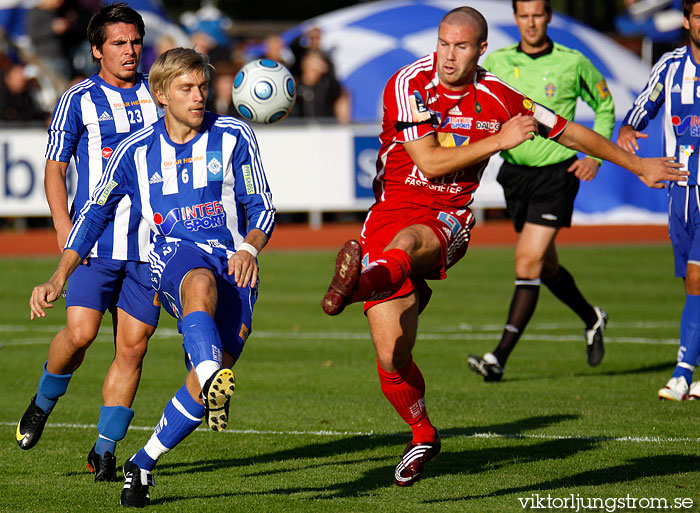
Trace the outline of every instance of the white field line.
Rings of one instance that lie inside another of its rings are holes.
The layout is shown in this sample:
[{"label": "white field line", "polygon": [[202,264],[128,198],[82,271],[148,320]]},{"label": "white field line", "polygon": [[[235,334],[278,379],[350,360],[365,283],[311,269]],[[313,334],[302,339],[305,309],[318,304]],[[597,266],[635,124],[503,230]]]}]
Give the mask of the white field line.
[{"label": "white field line", "polygon": [[[278,339],[311,341],[344,340],[353,341],[370,339],[369,331],[335,331],[331,332],[315,331],[278,331],[256,330],[252,336],[256,339],[274,340]],[[13,333],[13,337],[0,336],[0,346],[17,346],[48,345],[53,335],[61,329],[60,325],[47,325],[37,328],[24,325],[0,325],[0,333]],[[486,325],[470,327],[470,329],[448,328],[419,333],[418,338],[424,340],[491,341],[499,340],[502,327],[497,330],[495,326]],[[565,335],[549,335],[537,332],[538,330],[565,329],[572,329],[569,325],[533,325],[523,336],[523,340],[555,342],[580,341],[582,338],[580,326],[575,330],[577,334]],[[663,345],[678,345],[678,338],[630,337],[605,336],[606,343]],[[180,337],[176,330],[168,328],[159,328],[154,335],[154,339],[179,339]],[[628,323],[629,328],[668,328],[677,324],[663,323]],[[100,342],[113,340],[111,331],[107,330],[96,338]],[[615,325],[616,330],[625,330],[625,325]],[[30,337],[16,336],[23,333],[32,333]],[[40,333],[47,333],[47,337],[36,337]]]},{"label": "white field line", "polygon": [[[444,438],[497,439],[512,439],[565,440],[605,442],[642,443],[694,443],[699,442],[700,438],[692,438],[688,437],[676,438],[652,437],[644,436],[638,437],[630,436],[618,437],[534,434],[514,433],[501,433],[485,432],[481,433],[466,432],[460,433],[440,435]],[[218,433],[237,435],[301,436],[332,437],[358,436],[362,437],[381,436],[387,436],[386,434],[369,431],[365,432],[320,430],[316,431],[280,430],[259,430],[251,429],[245,430],[227,429]],[[53,428],[74,429],[78,430],[87,429],[92,430],[97,429],[96,424],[47,423],[46,428]],[[143,431],[153,431],[153,427],[131,425],[128,430]],[[15,427],[18,423],[2,421],[0,425]],[[207,428],[200,427],[195,431],[204,432],[212,432]],[[405,438],[405,434],[388,434],[392,436]]]},{"label": "white field line", "polygon": [[[56,333],[65,326],[61,324],[45,324],[39,320],[29,324],[0,324],[0,332],[25,332]],[[477,331],[495,331],[500,333],[503,329],[503,324],[475,324],[461,323],[454,326],[446,326],[439,328],[433,328],[432,331],[443,333],[465,333]],[[612,329],[658,329],[679,328],[681,320],[677,322],[614,322]],[[581,323],[536,323],[528,326],[528,330],[582,330]],[[155,335],[164,334],[168,336],[177,336],[177,330],[166,328],[158,328]],[[296,332],[283,332],[287,334]],[[261,330],[255,333],[263,333]]]}]

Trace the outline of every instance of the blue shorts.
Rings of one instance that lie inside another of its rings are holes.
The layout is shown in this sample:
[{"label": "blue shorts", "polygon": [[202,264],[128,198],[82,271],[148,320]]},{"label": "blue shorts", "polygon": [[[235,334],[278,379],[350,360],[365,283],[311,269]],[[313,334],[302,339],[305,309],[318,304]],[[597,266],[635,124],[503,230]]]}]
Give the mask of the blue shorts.
[{"label": "blue shorts", "polygon": [[193,269],[202,268],[211,270],[216,280],[218,297],[217,307],[214,318],[222,343],[223,349],[233,357],[235,362],[240,355],[246,340],[252,329],[252,315],[258,292],[258,286],[242,288],[235,284],[234,277],[228,275],[228,261],[226,257],[208,253],[191,243],[184,241],[161,244],[154,248],[150,254],[152,283],[166,311],[178,320],[178,330],[182,319],[182,307],[180,289],[184,277]]},{"label": "blue shorts", "polygon": [[680,277],[686,277],[687,263],[692,262],[700,265],[700,192],[697,186],[684,187],[684,186],[672,185],[669,192],[669,233],[674,251],[675,267],[675,276]]},{"label": "blue shorts", "polygon": [[87,307],[104,313],[108,308],[116,307],[120,308],[133,317],[142,322],[155,327],[158,323],[160,308],[149,279],[149,264],[139,262],[116,260],[107,258],[89,258],[87,264],[82,264],[78,266],[69,279],[66,291],[66,307],[73,306]]}]

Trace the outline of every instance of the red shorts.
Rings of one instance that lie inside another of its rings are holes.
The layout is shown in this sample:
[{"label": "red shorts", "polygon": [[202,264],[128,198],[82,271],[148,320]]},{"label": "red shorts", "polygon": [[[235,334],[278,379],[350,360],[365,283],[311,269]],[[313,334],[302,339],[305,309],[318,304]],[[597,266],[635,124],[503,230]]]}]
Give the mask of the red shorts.
[{"label": "red shorts", "polygon": [[413,225],[424,225],[432,229],[440,242],[441,252],[441,263],[435,270],[419,276],[411,276],[395,294],[386,299],[375,301],[366,301],[364,311],[381,302],[408,295],[416,289],[420,294],[420,311],[424,310],[431,292],[424,280],[429,279],[445,279],[447,270],[465,255],[469,243],[471,230],[476,222],[471,210],[466,209],[447,211],[438,211],[427,209],[398,209],[390,211],[381,211],[371,210],[364,223],[361,241],[363,252],[362,264],[363,268],[378,258],[400,230]]}]

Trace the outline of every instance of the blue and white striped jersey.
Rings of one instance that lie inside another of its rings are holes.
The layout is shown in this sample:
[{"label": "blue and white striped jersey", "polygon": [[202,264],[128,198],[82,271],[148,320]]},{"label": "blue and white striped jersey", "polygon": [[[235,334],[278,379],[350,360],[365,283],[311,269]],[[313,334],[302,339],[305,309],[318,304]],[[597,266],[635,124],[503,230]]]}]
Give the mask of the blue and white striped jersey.
[{"label": "blue and white striped jersey", "polygon": [[149,224],[154,235],[156,245],[179,240],[191,241],[207,252],[229,257],[240,245],[250,229],[257,228],[269,237],[274,227],[275,210],[253,131],[244,121],[207,112],[199,133],[190,141],[184,144],[173,143],[167,132],[164,119],[131,135],[117,147],[92,198],[84,207],[70,234],[66,247],[84,256],[108,222],[117,205],[126,198]]},{"label": "blue and white striped jersey", "polygon": [[[78,176],[76,192],[70,211],[74,223],[78,213],[90,198],[102,175],[109,158],[119,143],[132,133],[155,122],[158,118],[158,112],[150,94],[146,77],[139,73],[135,87],[121,88],[110,85],[96,74],[78,83],[63,94],[54,109],[45,157],[54,161],[69,162],[73,157]],[[90,256],[127,260],[141,260],[142,250],[149,245],[149,227],[142,222],[138,212],[134,212],[129,199],[125,198],[116,209],[113,222],[109,223]]]},{"label": "blue and white striped jersey", "polygon": [[666,156],[675,156],[690,173],[687,184],[698,185],[700,140],[700,65],[693,58],[691,49],[687,46],[664,54],[653,68],[647,85],[635,100],[633,108],[629,111],[622,124],[629,124],[636,130],[644,130],[650,119],[654,118],[664,106],[664,139]]}]

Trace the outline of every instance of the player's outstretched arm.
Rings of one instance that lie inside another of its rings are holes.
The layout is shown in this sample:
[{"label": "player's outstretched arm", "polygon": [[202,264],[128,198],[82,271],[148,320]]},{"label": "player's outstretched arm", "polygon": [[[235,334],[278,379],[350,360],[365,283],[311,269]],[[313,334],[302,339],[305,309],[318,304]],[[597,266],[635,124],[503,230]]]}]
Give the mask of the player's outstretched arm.
[{"label": "player's outstretched arm", "polygon": [[689,175],[688,171],[681,170],[682,164],[676,162],[673,157],[642,158],[617,146],[611,141],[603,137],[591,130],[571,120],[557,140],[557,142],[571,149],[583,152],[588,155],[607,160],[625,168],[636,175],[646,185],[653,188],[665,188],[664,180],[676,181],[683,180]]},{"label": "player's outstretched arm", "polygon": [[229,258],[228,265],[228,274],[234,276],[238,287],[246,287],[250,284],[251,288],[256,286],[258,274],[258,269],[257,256],[267,243],[268,239],[265,233],[258,229],[252,229],[247,235],[238,250]]},{"label": "player's outstretched arm", "polygon": [[31,314],[30,315],[31,321],[36,317],[45,317],[45,309],[54,307],[51,303],[58,299],[68,278],[81,262],[81,259],[77,252],[68,249],[63,252],[58,264],[57,269],[48,282],[34,287],[29,301]]},{"label": "player's outstretched arm", "polygon": [[426,178],[430,179],[450,174],[488,159],[495,154],[501,151],[510,149],[527,140],[532,139],[537,131],[537,122],[534,117],[518,114],[503,124],[499,132],[489,137],[465,146],[449,147],[441,147],[434,136],[428,136],[404,144],[404,148]]},{"label": "player's outstretched arm", "polygon": [[618,134],[617,143],[621,148],[632,153],[636,153],[639,149],[637,139],[642,138],[648,138],[648,134],[636,130],[630,125],[623,125],[620,129]]}]

